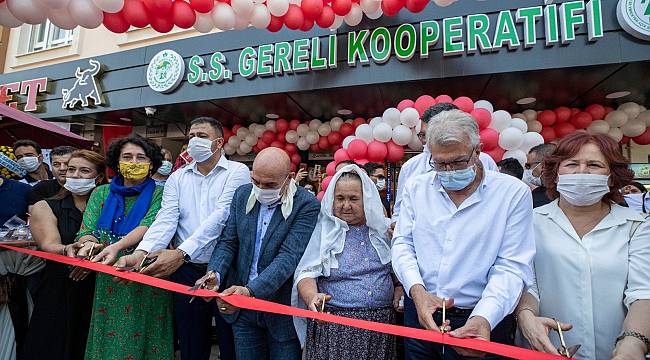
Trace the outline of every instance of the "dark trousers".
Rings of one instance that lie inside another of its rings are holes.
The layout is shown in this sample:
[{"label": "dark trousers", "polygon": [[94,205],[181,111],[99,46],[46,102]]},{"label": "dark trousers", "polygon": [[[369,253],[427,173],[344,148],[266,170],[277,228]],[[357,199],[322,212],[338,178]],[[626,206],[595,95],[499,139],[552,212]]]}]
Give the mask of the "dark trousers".
[{"label": "dark trousers", "polygon": [[237,360],[300,360],[302,356],[299,340],[296,338],[286,341],[279,341],[275,339],[267,328],[265,319],[263,313],[250,310],[241,310],[236,320],[232,326],[235,339],[236,356]]},{"label": "dark trousers", "polygon": [[[443,352],[443,345],[431,342],[406,338],[405,341],[405,358],[408,360],[451,360],[486,359],[491,360],[504,358],[496,355],[488,354],[482,358],[473,358],[461,356],[450,346],[444,346],[444,355]],[[514,323],[512,316],[508,316],[491,331],[491,341],[505,344],[512,345],[514,341],[513,337]],[[417,312],[413,300],[405,296],[405,307],[404,320],[405,326],[418,328],[422,328],[419,322]],[[457,329],[464,326],[469,316],[470,311],[448,311],[446,315],[451,324],[451,329]],[[435,324],[441,324],[442,320],[441,312],[437,311],[434,315]]]},{"label": "dark trousers", "polygon": [[[207,302],[198,297],[190,304],[191,296],[174,293],[174,306],[175,328],[179,343],[182,360],[209,360],[211,350],[211,333],[212,317],[215,317],[218,336],[218,341],[220,352],[220,360],[234,360],[234,341],[231,326],[225,322],[216,309],[215,301]],[[194,285],[197,280],[206,274],[207,265],[194,264],[184,264],[170,277],[172,281],[190,286]]]}]

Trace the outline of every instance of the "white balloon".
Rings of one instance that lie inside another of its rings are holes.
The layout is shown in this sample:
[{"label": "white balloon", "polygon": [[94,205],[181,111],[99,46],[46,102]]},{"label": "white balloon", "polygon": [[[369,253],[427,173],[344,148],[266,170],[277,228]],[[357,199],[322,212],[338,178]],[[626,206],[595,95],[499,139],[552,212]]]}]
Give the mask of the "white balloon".
[{"label": "white balloon", "polygon": [[256,145],[258,141],[258,139],[254,134],[250,133],[244,138],[245,143],[252,147]]},{"label": "white balloon", "polygon": [[375,117],[370,120],[369,125],[373,128],[377,126],[379,124],[383,122],[383,119],[380,117]]},{"label": "white balloon", "polygon": [[345,149],[347,149],[351,141],[357,139],[356,136],[354,136],[350,135],[345,138],[342,143],[342,147]]},{"label": "white balloon", "polygon": [[252,146],[250,145],[246,142],[241,142],[239,146],[239,149],[243,154],[247,154],[252,151]]},{"label": "white balloon", "polygon": [[641,111],[641,109],[640,105],[633,102],[628,102],[619,106],[617,110],[625,112],[628,116],[629,119],[633,119],[637,117]]},{"label": "white balloon", "polygon": [[317,131],[313,130],[309,130],[305,138],[309,143],[311,145],[318,143],[320,137]]},{"label": "white balloon", "polygon": [[49,9],[49,10],[60,9],[67,7],[69,0],[39,0],[41,4]]},{"label": "white balloon", "polygon": [[492,120],[489,127],[494,129],[500,132],[506,129],[510,124],[512,119],[510,114],[506,111],[502,110],[499,110],[492,113]]},{"label": "white balloon", "polygon": [[245,138],[250,132],[248,128],[242,127],[237,130],[236,135],[238,137],[241,139]]},{"label": "white balloon", "polygon": [[339,28],[342,24],[344,20],[344,17],[337,15],[335,15],[335,19],[333,23],[330,27],[330,30],[335,30]]},{"label": "white balloon", "polygon": [[620,128],[616,127],[612,127],[607,134],[617,142],[621,141],[623,137],[623,134]]},{"label": "white balloon", "polygon": [[251,25],[258,29],[265,29],[270,23],[271,19],[271,15],[268,9],[265,5],[261,4],[255,4],[252,11],[250,21]]},{"label": "white balloon", "polygon": [[456,1],[458,0],[433,0],[435,4],[441,7],[445,7],[450,5]]},{"label": "white balloon", "polygon": [[411,140],[407,145],[409,149],[416,151],[422,151],[423,149],[423,145],[417,134],[413,134]]},{"label": "white balloon", "polygon": [[254,131],[258,126],[258,124],[257,123],[253,123],[248,126],[248,129],[250,133],[254,133]]},{"label": "white balloon", "polygon": [[289,130],[285,135],[285,140],[289,143],[296,144],[299,138],[297,131],[293,130]]},{"label": "white balloon", "polygon": [[208,33],[212,31],[214,27],[214,24],[210,13],[204,13],[196,12],[196,19],[194,24],[194,28],[201,33]]},{"label": "white balloon", "polygon": [[495,112],[494,111],[493,105],[488,101],[486,100],[479,100],[474,103],[474,108],[481,108],[486,110],[490,112],[491,113]]},{"label": "white balloon", "polygon": [[25,23],[34,25],[39,24],[45,21],[47,14],[47,12],[40,10],[40,4],[35,0],[6,0],[7,6],[10,11],[15,18]]},{"label": "white balloon", "polygon": [[231,155],[235,154],[238,148],[233,146],[229,143],[226,143],[224,146],[224,150],[226,154],[227,155]]},{"label": "white balloon", "polygon": [[86,29],[93,29],[98,27],[102,24],[103,18],[103,12],[90,0],[70,0],[67,9],[73,21]]},{"label": "white balloon", "polygon": [[388,124],[391,128],[391,129],[401,124],[400,117],[401,112],[397,109],[393,107],[389,108],[384,111],[382,116],[384,123]]},{"label": "white balloon", "polygon": [[260,125],[256,127],[255,126],[254,133],[257,138],[260,138],[267,129],[266,128],[264,125]]},{"label": "white balloon", "polygon": [[368,124],[363,124],[358,127],[357,128],[355,132],[356,137],[361,139],[365,141],[367,144],[373,141],[374,139],[373,132],[373,128]]},{"label": "white balloon", "polygon": [[228,141],[228,145],[229,144],[234,147],[238,147],[240,145],[241,141],[241,139],[237,136],[231,136]]},{"label": "white balloon", "polygon": [[0,25],[10,28],[14,28],[22,25],[23,22],[16,18],[11,12],[8,8],[6,1],[0,4]]},{"label": "white balloon", "polygon": [[247,28],[248,28],[250,20],[249,19],[249,15],[242,15],[235,13],[235,22],[234,29],[239,30],[243,30]]},{"label": "white balloon", "polygon": [[[514,118],[518,118],[523,120],[527,122],[528,122],[528,121],[525,115],[521,113],[516,113],[512,115],[513,120]],[[535,121],[534,119],[533,121]]]},{"label": "white balloon", "polygon": [[528,131],[532,132],[536,132],[538,133],[542,131],[543,127],[543,126],[540,121],[535,120],[527,123]]},{"label": "white balloon", "polygon": [[628,114],[623,111],[619,110],[615,110],[607,114],[604,120],[608,122],[610,126],[610,127],[614,128],[619,127],[625,124],[628,120]]},{"label": "white balloon", "polygon": [[409,128],[415,127],[420,120],[419,114],[417,110],[411,107],[409,107],[405,109],[400,113],[400,120],[401,124]]},{"label": "white balloon", "polygon": [[300,137],[297,142],[296,144],[298,148],[299,149],[303,151],[308,150],[310,146],[310,144],[305,137]]},{"label": "white balloon", "polygon": [[235,14],[233,10],[230,6],[226,4],[221,2],[217,2],[211,12],[213,22],[216,27],[222,30],[228,30],[232,29],[235,25]]},{"label": "white balloon", "polygon": [[392,127],[388,124],[384,122],[383,122],[374,127],[373,132],[373,137],[377,140],[385,143],[389,141],[392,137]]},{"label": "white balloon", "polygon": [[375,0],[361,0],[360,2],[360,6],[363,11],[366,15],[375,13],[376,12],[381,9],[381,1]]},{"label": "white balloon", "polygon": [[343,120],[339,117],[333,117],[330,121],[330,125],[332,130],[334,131],[338,131],[343,123]]},{"label": "white balloon", "polygon": [[642,112],[637,116],[637,119],[641,119],[641,120],[645,121],[647,126],[650,126],[650,110],[646,110]]},{"label": "white balloon", "polygon": [[638,136],[642,134],[646,131],[646,122],[642,119],[635,118],[629,121],[620,128],[624,136],[630,137],[634,137]]},{"label": "white balloon", "polygon": [[287,0],[267,0],[267,6],[271,14],[275,16],[280,17],[284,16],[287,12],[289,8],[289,1]]},{"label": "white balloon", "polygon": [[312,130],[318,130],[318,129],[322,124],[321,120],[317,119],[314,119],[309,122],[309,128]]},{"label": "white balloon", "polygon": [[525,152],[521,150],[517,149],[513,150],[509,150],[504,153],[503,158],[504,159],[509,158],[513,158],[519,161],[522,166],[524,166],[527,161],[527,157]]},{"label": "white balloon", "polygon": [[354,120],[352,119],[349,119],[345,120],[345,123],[353,124]]},{"label": "white balloon", "polygon": [[303,123],[298,126],[296,130],[298,135],[302,137],[306,136],[310,129],[308,125]]},{"label": "white balloon", "polygon": [[326,123],[325,123],[321,125],[320,125],[317,130],[320,136],[326,136],[331,133],[332,129],[330,125]]},{"label": "white balloon", "polygon": [[274,132],[276,131],[276,121],[274,120],[267,120],[265,124],[265,128],[266,130],[270,130]]},{"label": "white balloon", "polygon": [[603,120],[596,120],[591,123],[587,129],[588,134],[608,134],[608,133],[610,129],[610,125],[607,121]]},{"label": "white balloon", "polygon": [[[378,10],[372,13],[366,13],[366,16],[370,19],[374,20],[380,18],[383,14],[383,12],[381,8],[378,9]],[[374,0],[369,0],[372,1]]]},{"label": "white balloon", "polygon": [[124,0],[93,0],[93,1],[97,7],[101,9],[103,11],[109,13],[116,13],[120,11],[123,7],[124,5]]},{"label": "white balloon", "polygon": [[519,148],[526,153],[532,148],[538,145],[540,145],[544,143],[544,139],[542,135],[536,132],[528,132],[524,134],[523,135],[523,141],[522,146]]},{"label": "white balloon", "polygon": [[77,25],[70,15],[67,8],[60,8],[56,9],[48,9],[48,17],[51,22],[58,27],[62,29],[69,30],[74,29]]},{"label": "white balloon", "polygon": [[413,133],[407,126],[403,125],[399,125],[392,129],[392,138],[394,142],[398,145],[403,146],[408,144],[412,139]]},{"label": "white balloon", "polygon": [[499,139],[498,143],[500,147],[506,150],[512,150],[520,148],[522,145],[524,140],[523,136],[523,132],[518,128],[508,127],[502,131],[499,135]]},{"label": "white balloon", "polygon": [[530,109],[523,111],[523,115],[526,117],[526,121],[530,121],[537,120],[537,111]]},{"label": "white balloon", "polygon": [[235,13],[242,16],[247,17],[250,15],[255,5],[252,0],[231,0],[231,6]]},{"label": "white balloon", "polygon": [[[528,127],[527,123],[523,120],[518,118],[513,118],[510,123],[510,127],[512,127],[516,128],[520,130],[524,133],[528,132]],[[532,120],[535,121],[537,120]]]},{"label": "white balloon", "polygon": [[363,18],[363,12],[361,8],[358,4],[352,2],[352,6],[350,10],[346,16],[345,14],[344,20],[347,25],[351,26],[355,26],[359,24]]}]

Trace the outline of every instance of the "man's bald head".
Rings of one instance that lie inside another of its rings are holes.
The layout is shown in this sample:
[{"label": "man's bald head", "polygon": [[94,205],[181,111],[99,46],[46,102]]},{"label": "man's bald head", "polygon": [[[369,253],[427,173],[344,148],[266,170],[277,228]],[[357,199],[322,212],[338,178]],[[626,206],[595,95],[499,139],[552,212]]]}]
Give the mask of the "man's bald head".
[{"label": "man's bald head", "polygon": [[273,189],[278,188],[285,184],[287,178],[291,172],[291,160],[285,151],[281,149],[273,147],[269,147],[258,153],[254,160],[251,175],[254,184],[263,189]]}]

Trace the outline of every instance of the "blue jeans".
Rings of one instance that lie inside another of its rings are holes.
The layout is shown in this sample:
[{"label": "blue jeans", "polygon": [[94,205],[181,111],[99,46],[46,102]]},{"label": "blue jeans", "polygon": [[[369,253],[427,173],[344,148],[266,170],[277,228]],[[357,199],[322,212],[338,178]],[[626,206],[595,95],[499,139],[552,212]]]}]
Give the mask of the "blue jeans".
[{"label": "blue jeans", "polygon": [[[459,355],[451,346],[444,346],[444,355],[442,345],[436,343],[409,338],[405,338],[404,343],[406,360],[458,360],[481,359],[486,360],[507,359],[496,355],[488,354],[482,358],[472,358]],[[491,341],[511,345],[513,344],[514,321],[512,316],[508,316],[491,331]],[[408,327],[422,328],[419,322],[417,312],[413,300],[405,296],[404,317],[404,325]],[[470,314],[450,314],[448,311],[447,317],[453,330],[464,326]],[[440,324],[442,320],[441,312],[439,311],[433,314],[436,324]]]},{"label": "blue jeans", "polygon": [[242,309],[232,327],[235,338],[235,351],[237,360],[301,360],[301,348],[297,337],[287,341],[277,341],[268,330],[264,314],[256,311]]}]

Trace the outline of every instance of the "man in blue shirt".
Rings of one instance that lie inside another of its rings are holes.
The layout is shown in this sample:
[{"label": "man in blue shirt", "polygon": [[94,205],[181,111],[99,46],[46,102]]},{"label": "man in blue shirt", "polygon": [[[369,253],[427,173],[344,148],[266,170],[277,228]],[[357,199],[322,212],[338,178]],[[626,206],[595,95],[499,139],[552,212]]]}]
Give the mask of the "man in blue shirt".
[{"label": "man in blue shirt", "polygon": [[0,199],[2,199],[3,206],[0,206],[0,227],[15,215],[17,215],[26,221],[27,217],[28,196],[32,188],[27,184],[17,181],[5,178],[0,176]]}]

